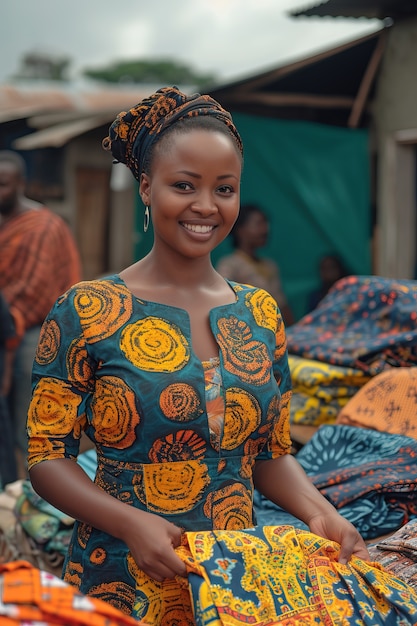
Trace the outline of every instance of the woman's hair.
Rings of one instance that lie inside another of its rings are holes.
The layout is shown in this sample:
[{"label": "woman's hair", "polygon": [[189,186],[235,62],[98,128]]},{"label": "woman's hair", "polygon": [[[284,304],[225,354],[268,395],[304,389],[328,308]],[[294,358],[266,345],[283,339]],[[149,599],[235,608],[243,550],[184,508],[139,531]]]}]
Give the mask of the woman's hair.
[{"label": "woman's hair", "polygon": [[234,248],[238,248],[240,244],[238,234],[239,228],[245,225],[253,213],[261,214],[268,222],[268,218],[266,214],[258,205],[248,203],[241,205],[238,216],[230,233],[231,242]]},{"label": "woman's hair", "polygon": [[239,155],[243,153],[242,141],[229,112],[224,109],[216,100],[207,95],[195,94],[188,96],[180,91],[175,87],[167,87],[159,90],[133,107],[129,111],[120,113],[109,128],[109,135],[103,141],[103,147],[112,153],[117,162],[122,162],[131,170],[135,178],[139,181],[142,173],[149,173],[156,146],[162,137],[166,139],[175,132],[186,132],[196,128],[226,133],[233,140]]}]

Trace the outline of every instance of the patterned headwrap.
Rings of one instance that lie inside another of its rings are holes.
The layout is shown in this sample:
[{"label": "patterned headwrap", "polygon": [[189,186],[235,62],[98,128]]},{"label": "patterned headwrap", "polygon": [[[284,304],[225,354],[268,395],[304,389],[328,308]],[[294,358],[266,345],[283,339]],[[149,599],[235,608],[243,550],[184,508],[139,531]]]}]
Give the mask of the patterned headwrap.
[{"label": "patterned headwrap", "polygon": [[146,155],[154,142],[160,137],[161,133],[177,121],[184,118],[205,115],[214,116],[225,124],[235,139],[238,149],[243,152],[242,141],[230,114],[215,100],[207,95],[194,94],[189,96],[179,91],[177,87],[166,87],[159,90],[126,112],[121,112],[109,128],[109,136],[103,140],[103,148],[111,152],[117,161],[126,164],[138,181],[142,172]]}]

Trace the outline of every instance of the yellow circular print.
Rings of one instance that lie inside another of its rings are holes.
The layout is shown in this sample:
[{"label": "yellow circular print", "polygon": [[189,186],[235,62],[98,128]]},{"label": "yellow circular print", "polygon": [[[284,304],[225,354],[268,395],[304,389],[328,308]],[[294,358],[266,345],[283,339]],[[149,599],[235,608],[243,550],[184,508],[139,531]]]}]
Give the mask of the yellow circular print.
[{"label": "yellow circular print", "polygon": [[161,318],[150,316],[144,319],[128,325],[123,329],[120,346],[126,357],[133,365],[144,371],[171,372],[177,371],[184,367],[190,358],[190,347],[181,330],[176,325]]},{"label": "yellow circular print", "polygon": [[74,307],[78,315],[85,337],[89,343],[94,343],[111,336],[129,320],[132,314],[132,299],[131,294],[125,286],[108,281],[97,281],[95,282],[82,282],[74,288]]},{"label": "yellow circular print", "polygon": [[260,326],[270,330],[275,333],[277,325],[277,307],[275,301],[270,294],[263,290],[259,289],[248,294],[245,299],[245,303],[251,312],[257,324]]},{"label": "yellow circular print", "polygon": [[96,565],[100,565],[106,561],[107,555],[106,550],[102,547],[98,547],[94,549],[90,555],[90,561],[91,563]]},{"label": "yellow circular print", "polygon": [[213,529],[229,530],[237,530],[247,528],[253,526],[252,510],[252,493],[242,483],[234,483],[209,494],[204,505],[204,512],[207,518],[212,519],[212,525]]},{"label": "yellow circular print", "polygon": [[146,504],[149,511],[160,514],[181,514],[193,508],[202,500],[206,486],[210,483],[207,466],[198,460],[185,462],[148,464],[143,467],[143,478],[139,475],[133,480],[135,493],[139,500]]},{"label": "yellow circular print", "polygon": [[95,393],[91,405],[93,415],[92,424],[95,430],[95,438],[101,445],[122,449],[130,447],[136,439],[135,427],[139,424],[140,418],[135,406],[135,394],[123,380],[117,377],[109,376],[104,376],[97,379]]},{"label": "yellow circular print", "polygon": [[86,595],[97,598],[106,602],[114,607],[126,615],[131,615],[133,604],[135,597],[135,591],[131,586],[124,582],[115,580],[116,581],[106,582],[92,587],[87,591]]},{"label": "yellow circular print", "polygon": [[274,359],[279,360],[283,357],[286,351],[287,347],[287,343],[285,330],[284,323],[281,316],[279,316],[277,321],[276,338],[276,345],[274,353]]},{"label": "yellow circular print", "polygon": [[71,342],[66,354],[66,363],[68,374],[68,379],[78,388],[87,391],[91,391],[94,389],[93,370],[86,351],[86,343],[84,337],[78,337]]},{"label": "yellow circular print", "polygon": [[53,378],[43,377],[35,387],[28,415],[28,426],[31,432],[36,433],[40,436],[45,435],[51,435],[56,437],[68,435],[72,430],[77,417],[77,413],[78,407],[81,401],[81,397],[72,391],[69,384],[57,379]]},{"label": "yellow circular print", "polygon": [[42,326],[38,343],[35,356],[35,361],[41,365],[45,365],[53,362],[57,355],[60,345],[61,337],[60,328],[55,320],[46,320]]},{"label": "yellow circular print", "polygon": [[[63,458],[65,455],[65,446],[64,442],[56,439],[53,441],[47,438],[41,438],[37,437],[29,439],[27,460],[29,469],[38,461],[47,459],[49,460],[57,458]],[[31,433],[30,424],[29,426],[29,436]]]},{"label": "yellow circular print", "polygon": [[203,412],[198,394],[192,386],[186,383],[174,383],[169,385],[161,392],[159,401],[161,409],[166,418],[174,421],[185,422],[191,421],[199,417]]},{"label": "yellow circular print", "polygon": [[226,390],[225,403],[224,431],[221,443],[222,448],[228,450],[233,450],[243,443],[259,426],[261,418],[261,410],[258,402],[256,398],[246,390],[239,388],[233,387]]}]

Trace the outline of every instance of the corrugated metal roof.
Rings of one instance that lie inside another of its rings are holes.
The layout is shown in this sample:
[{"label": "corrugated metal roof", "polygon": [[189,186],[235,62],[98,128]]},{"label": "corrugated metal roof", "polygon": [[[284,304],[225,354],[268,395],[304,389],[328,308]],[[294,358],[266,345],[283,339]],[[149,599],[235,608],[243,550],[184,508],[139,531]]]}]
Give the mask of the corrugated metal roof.
[{"label": "corrugated metal roof", "polygon": [[[141,85],[135,88],[113,87],[88,87],[71,84],[42,83],[38,81],[31,81],[26,83],[6,84],[0,86],[0,124],[25,119],[29,126],[40,130],[16,139],[13,144],[14,148],[22,150],[50,147],[60,147],[75,137],[111,122],[120,111],[128,109],[158,89],[161,85]],[[190,92],[191,88],[182,86],[183,91]]]},{"label": "corrugated metal roof", "polygon": [[307,16],[336,17],[375,18],[383,20],[389,18],[395,20],[410,17],[417,15],[417,4],[416,0],[327,0],[327,1],[315,4],[307,8],[291,11],[289,14],[294,17]]},{"label": "corrugated metal roof", "polygon": [[135,89],[109,88],[97,89],[77,88],[77,86],[43,84],[35,81],[25,84],[8,84],[0,85],[0,122],[9,121],[26,118],[31,115],[69,111],[96,113],[112,111],[118,112],[124,108],[128,108],[151,93],[148,86],[139,87]]},{"label": "corrugated metal roof", "polygon": [[73,138],[99,127],[107,123],[110,124],[114,117],[109,115],[93,115],[86,118],[64,123],[54,125],[18,139],[13,142],[13,147],[19,150],[25,150],[38,149],[48,147],[61,147]]}]

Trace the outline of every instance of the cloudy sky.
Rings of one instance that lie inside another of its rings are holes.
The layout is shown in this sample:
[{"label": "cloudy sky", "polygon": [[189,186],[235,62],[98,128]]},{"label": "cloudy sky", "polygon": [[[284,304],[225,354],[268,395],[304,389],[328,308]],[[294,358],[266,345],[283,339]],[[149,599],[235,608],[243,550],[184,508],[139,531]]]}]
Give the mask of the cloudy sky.
[{"label": "cloudy sky", "polygon": [[222,82],[241,78],[263,71],[369,33],[379,26],[378,21],[335,18],[292,18],[287,15],[290,10],[310,7],[320,0],[147,0],[1,0],[0,15],[0,82],[4,82],[19,69],[22,56],[26,53],[35,51],[71,59],[71,70],[74,77],[87,67],[102,67],[118,60],[168,58],[185,63],[197,71],[213,73]]}]

